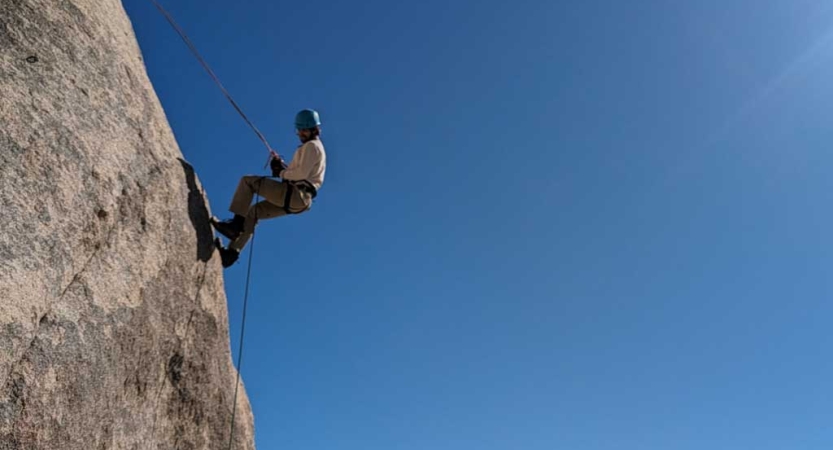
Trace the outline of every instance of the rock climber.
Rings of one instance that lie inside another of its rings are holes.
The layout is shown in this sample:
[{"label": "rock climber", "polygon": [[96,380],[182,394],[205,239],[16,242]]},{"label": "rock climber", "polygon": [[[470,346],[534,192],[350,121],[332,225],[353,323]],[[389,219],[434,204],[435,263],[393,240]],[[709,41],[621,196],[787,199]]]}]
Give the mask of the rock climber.
[{"label": "rock climber", "polygon": [[[250,175],[242,177],[228,209],[234,214],[233,218],[221,221],[214,217],[210,221],[218,232],[230,240],[227,246],[218,245],[223,267],[228,268],[237,261],[240,253],[252,235],[259,219],[270,219],[289,214],[299,214],[308,210],[322,185],[324,180],[326,165],[326,153],[320,137],[321,123],[318,112],[311,109],[305,109],[297,113],[295,120],[296,133],[301,143],[288,166],[278,153],[272,152],[269,165],[273,176],[282,179],[278,180],[264,176]],[[255,204],[251,204],[256,193],[264,199]]]}]

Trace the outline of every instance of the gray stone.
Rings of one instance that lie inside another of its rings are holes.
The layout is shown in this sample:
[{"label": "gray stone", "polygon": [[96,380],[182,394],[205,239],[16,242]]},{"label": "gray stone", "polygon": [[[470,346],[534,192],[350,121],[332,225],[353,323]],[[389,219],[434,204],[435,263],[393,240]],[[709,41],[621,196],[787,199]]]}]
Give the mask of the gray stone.
[{"label": "gray stone", "polygon": [[[207,202],[193,169],[185,162],[147,76],[131,25],[119,0],[0,0],[0,313],[0,450],[23,449],[224,449],[228,447],[236,373],[231,360],[226,302],[219,258],[213,249]],[[253,420],[248,400],[241,386],[236,416],[234,449],[253,449]]]}]

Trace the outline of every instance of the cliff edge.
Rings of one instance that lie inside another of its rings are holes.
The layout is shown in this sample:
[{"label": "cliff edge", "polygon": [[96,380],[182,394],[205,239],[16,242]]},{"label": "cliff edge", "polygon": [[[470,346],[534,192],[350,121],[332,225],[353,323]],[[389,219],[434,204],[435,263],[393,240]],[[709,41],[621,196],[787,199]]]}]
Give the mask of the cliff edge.
[{"label": "cliff edge", "polygon": [[[212,244],[208,207],[198,179],[181,154],[145,70],[131,25],[119,0],[0,0],[0,289],[0,449],[227,449],[236,373],[231,360],[226,304],[221,265]],[[234,449],[253,449],[253,419],[245,391],[240,387]]]}]

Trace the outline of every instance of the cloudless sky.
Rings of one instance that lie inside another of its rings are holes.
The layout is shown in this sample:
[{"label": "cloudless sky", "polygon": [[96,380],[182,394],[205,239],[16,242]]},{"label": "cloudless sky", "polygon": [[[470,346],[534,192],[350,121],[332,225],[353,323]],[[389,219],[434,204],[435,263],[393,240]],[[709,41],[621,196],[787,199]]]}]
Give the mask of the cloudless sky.
[{"label": "cloudless sky", "polygon": [[[387,450],[830,449],[833,444],[833,340],[830,321],[833,314],[833,197],[833,127],[833,3],[819,0],[583,1],[512,1],[315,2],[178,0],[165,2],[232,94],[279,151],[290,157],[297,144],[293,131],[294,112],[307,106],[320,110],[329,162],[325,184],[311,212],[261,223],[256,236],[243,374],[254,414],[258,449]],[[224,216],[239,175],[263,172],[266,152],[149,1],[126,0],[150,76],[185,156],[195,167],[216,215]],[[245,274],[245,254],[226,274],[233,348],[236,356]]]}]

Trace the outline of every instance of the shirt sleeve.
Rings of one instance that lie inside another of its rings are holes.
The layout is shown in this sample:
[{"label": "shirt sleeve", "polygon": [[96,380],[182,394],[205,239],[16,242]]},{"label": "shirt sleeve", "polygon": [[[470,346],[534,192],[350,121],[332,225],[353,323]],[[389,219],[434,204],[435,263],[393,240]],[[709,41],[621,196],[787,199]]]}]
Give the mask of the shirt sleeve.
[{"label": "shirt sleeve", "polygon": [[281,178],[287,180],[296,181],[307,180],[313,171],[321,162],[321,153],[317,146],[311,143],[307,143],[300,148],[296,153],[287,168],[280,173]]}]

